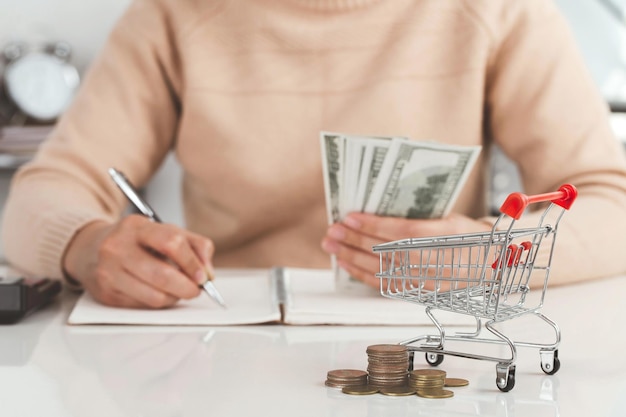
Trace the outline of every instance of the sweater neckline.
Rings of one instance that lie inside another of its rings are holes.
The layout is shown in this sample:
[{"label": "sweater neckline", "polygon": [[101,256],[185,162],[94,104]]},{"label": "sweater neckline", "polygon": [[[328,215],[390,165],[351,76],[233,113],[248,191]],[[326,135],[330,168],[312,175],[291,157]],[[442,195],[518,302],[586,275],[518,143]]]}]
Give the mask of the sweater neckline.
[{"label": "sweater neckline", "polygon": [[381,1],[382,0],[290,0],[293,2],[301,5],[307,8],[312,9],[324,11],[334,11],[355,9],[374,3]]}]

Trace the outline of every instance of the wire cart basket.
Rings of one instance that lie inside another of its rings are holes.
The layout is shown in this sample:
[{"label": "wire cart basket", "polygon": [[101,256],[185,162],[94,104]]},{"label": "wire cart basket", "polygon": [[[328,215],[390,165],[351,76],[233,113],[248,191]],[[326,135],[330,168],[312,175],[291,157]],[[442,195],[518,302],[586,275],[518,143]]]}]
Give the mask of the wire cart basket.
[{"label": "wire cart basket", "polygon": [[[399,343],[408,346],[412,365],[415,351],[425,352],[426,362],[435,367],[442,362],[445,355],[449,355],[496,362],[496,385],[503,392],[511,391],[515,384],[516,346],[539,348],[541,367],[546,374],[552,375],[559,370],[558,348],[561,337],[557,324],[539,312],[544,303],[558,224],[565,210],[569,209],[578,193],[572,184],[564,184],[555,192],[530,196],[520,193],[511,193],[500,208],[501,213],[490,232],[398,240],[374,246],[373,251],[380,254],[380,272],[376,274],[380,282],[380,292],[385,297],[403,300],[425,306],[425,311],[438,330],[439,335],[424,335]],[[545,322],[554,330],[555,342],[550,344],[514,341],[495,328],[495,324],[525,315],[533,314]],[[476,320],[476,331],[446,335],[444,328],[432,313],[435,309],[473,316]],[[448,350],[444,347],[448,341],[495,343],[510,347],[510,357],[506,358]],[[536,227],[520,229],[512,228],[530,203],[549,202]],[[483,324],[495,337],[489,338],[480,337]],[[551,218],[555,224],[548,224],[548,213],[553,210]],[[541,245],[549,245],[549,250],[539,252]],[[532,292],[537,297],[529,297]]]}]

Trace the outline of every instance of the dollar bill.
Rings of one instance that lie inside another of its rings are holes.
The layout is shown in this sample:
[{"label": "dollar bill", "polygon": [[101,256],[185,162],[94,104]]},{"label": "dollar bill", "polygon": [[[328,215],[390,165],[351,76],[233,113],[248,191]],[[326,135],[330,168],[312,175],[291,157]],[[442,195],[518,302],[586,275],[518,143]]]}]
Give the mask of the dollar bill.
[{"label": "dollar bill", "polygon": [[[346,144],[345,135],[327,132],[321,132],[320,137],[322,156],[322,161],[325,195],[328,223],[331,224],[341,221],[343,217],[342,208],[342,203],[344,187],[344,171],[346,150],[345,148]],[[339,267],[335,255],[331,256],[331,267],[334,272],[337,290],[340,291],[350,291],[348,287],[355,284],[348,274]]]},{"label": "dollar bill", "polygon": [[445,216],[451,209],[480,152],[480,146],[456,146],[394,139],[387,153],[376,182],[365,207],[365,212],[394,217],[417,218],[439,218]]},{"label": "dollar bill", "polygon": [[[402,137],[388,137],[360,136],[329,132],[321,132],[320,136],[326,205],[329,224],[340,222],[351,212],[365,212],[385,216],[412,218],[437,218],[445,216],[452,208],[480,152],[480,146],[456,146],[427,142],[412,141]],[[336,259],[333,255],[332,260],[338,290],[350,290],[361,285],[337,266]]]},{"label": "dollar bill", "polygon": [[355,201],[357,189],[357,185],[362,174],[364,154],[367,146],[367,140],[357,137],[345,136],[345,166],[343,182],[344,186],[340,203],[340,217],[343,219],[350,212],[355,210]]},{"label": "dollar bill", "polygon": [[330,225],[341,220],[340,210],[341,194],[343,186],[343,178],[344,172],[343,168],[345,161],[345,137],[340,134],[321,132],[322,159],[325,195],[328,221]]},{"label": "dollar bill", "polygon": [[376,138],[368,140],[363,153],[363,161],[360,176],[356,186],[356,194],[354,200],[354,211],[364,212],[366,204],[373,189],[383,164],[386,155],[391,144],[391,138]]},{"label": "dollar bill", "polygon": [[349,213],[354,211],[363,212],[366,203],[382,166],[386,152],[391,144],[393,137],[378,137],[360,136],[329,132],[321,132],[322,161],[328,220],[330,224],[340,221]]}]

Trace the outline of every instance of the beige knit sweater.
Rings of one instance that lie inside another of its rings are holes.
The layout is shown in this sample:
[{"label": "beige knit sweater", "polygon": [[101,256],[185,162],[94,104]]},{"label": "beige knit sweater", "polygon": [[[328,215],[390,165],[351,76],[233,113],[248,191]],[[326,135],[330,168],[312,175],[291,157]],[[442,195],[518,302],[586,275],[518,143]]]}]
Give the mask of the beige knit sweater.
[{"label": "beige knit sweater", "polygon": [[[137,0],[118,23],[107,44],[86,77],[81,91],[35,159],[16,174],[3,219],[2,236],[6,255],[13,264],[28,271],[60,278],[61,258],[70,239],[81,226],[96,219],[117,220],[126,201],[107,176],[107,168],[114,165],[139,186],[146,183],[169,151],[174,151],[184,171],[183,186],[187,228],[210,237],[216,243],[215,266],[259,267],[275,265],[329,266],[329,258],[319,247],[327,226],[319,146],[319,130],[375,135],[395,135],[468,145],[497,143],[519,166],[527,194],[552,191],[567,181],[578,186],[580,196],[561,224],[553,266],[552,282],[565,282],[626,272],[626,167],[623,152],[609,128],[606,108],[584,67],[566,23],[549,0]],[[455,211],[478,218],[486,215],[485,151],[455,206]],[[537,215],[526,215],[518,226],[535,226]]]}]

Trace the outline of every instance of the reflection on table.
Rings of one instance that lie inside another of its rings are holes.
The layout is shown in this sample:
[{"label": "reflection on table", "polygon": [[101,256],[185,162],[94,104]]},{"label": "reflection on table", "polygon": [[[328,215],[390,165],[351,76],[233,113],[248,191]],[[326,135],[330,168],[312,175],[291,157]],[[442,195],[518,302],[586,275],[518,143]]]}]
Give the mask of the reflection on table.
[{"label": "reflection on table", "polygon": [[[278,325],[217,327],[69,326],[64,323],[76,297],[66,293],[63,300],[29,317],[18,325],[0,328],[0,402],[4,415],[45,416],[262,416],[348,416],[449,416],[622,416],[626,413],[626,360],[623,354],[626,308],[622,301],[626,280],[619,278],[549,290],[543,311],[560,325],[563,335],[560,351],[561,370],[553,376],[545,375],[540,368],[538,351],[520,347],[517,363],[517,384],[510,393],[502,393],[496,388],[494,363],[447,356],[441,366],[450,376],[468,379],[471,386],[453,389],[455,397],[443,400],[431,400],[418,397],[350,396],[323,385],[328,370],[344,368],[367,369],[367,345],[378,343],[394,343],[435,330],[429,327],[282,326]],[[543,337],[531,321],[514,320],[501,324],[512,338]],[[427,367],[423,357],[416,354],[415,367]],[[468,349],[486,349],[479,345]],[[34,402],[32,392],[38,393]]]}]

